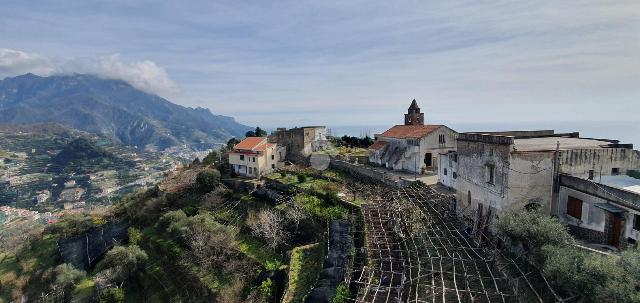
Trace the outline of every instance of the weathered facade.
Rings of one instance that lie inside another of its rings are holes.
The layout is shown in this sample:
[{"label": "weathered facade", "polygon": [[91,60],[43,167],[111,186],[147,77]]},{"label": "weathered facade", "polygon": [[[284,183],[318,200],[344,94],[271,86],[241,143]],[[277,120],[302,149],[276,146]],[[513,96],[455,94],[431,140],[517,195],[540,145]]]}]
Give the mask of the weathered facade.
[{"label": "weathered facade", "polygon": [[640,179],[622,175],[595,177],[595,180],[563,174],[559,179],[558,205],[557,210],[558,217],[568,225],[573,234],[592,243],[596,243],[623,248],[629,243],[636,243],[640,237]]},{"label": "weathered facade", "polygon": [[[459,134],[456,152],[441,155],[439,161],[443,167],[439,169],[440,182],[454,189],[456,193],[458,213],[476,220],[490,220],[493,215],[507,211],[517,211],[533,208],[540,209],[549,214],[566,218],[566,188],[560,187],[560,176],[565,175],[585,179],[615,174],[624,174],[628,171],[640,167],[640,152],[632,150],[632,146],[619,144],[614,140],[580,138],[577,133],[563,134],[553,134],[548,131],[535,131],[537,132],[476,133]],[[570,224],[572,220],[564,220]]]},{"label": "weathered facade", "polygon": [[269,143],[267,137],[247,137],[239,143],[235,145],[233,150],[229,154],[229,163],[232,167],[235,173],[242,176],[253,177],[260,177],[268,174],[272,172],[281,165],[281,161],[286,155],[286,149],[274,143]]},{"label": "weathered facade", "polygon": [[277,144],[286,148],[287,152],[285,159],[294,162],[306,162],[307,158],[314,152],[322,150],[328,147],[329,143],[326,137],[326,126],[308,126],[306,127],[298,127],[290,129],[283,128],[279,128],[269,136],[269,142]]},{"label": "weathered facade", "polygon": [[405,171],[422,174],[428,171],[436,171],[438,166],[438,154],[447,152],[456,149],[456,141],[457,133],[451,129],[443,125],[424,125],[424,116],[414,99],[405,116],[405,125],[396,125],[381,134],[375,136],[376,141],[368,148],[369,162],[375,165],[397,170]]}]

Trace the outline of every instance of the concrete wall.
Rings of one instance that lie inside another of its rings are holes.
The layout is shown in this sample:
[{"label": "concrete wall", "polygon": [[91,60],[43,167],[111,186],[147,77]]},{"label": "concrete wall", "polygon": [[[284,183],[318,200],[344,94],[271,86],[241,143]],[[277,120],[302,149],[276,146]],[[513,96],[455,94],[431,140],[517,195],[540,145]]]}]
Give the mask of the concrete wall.
[{"label": "concrete wall", "polygon": [[[559,193],[558,206],[558,218],[563,222],[570,225],[574,225],[579,227],[601,232],[604,232],[605,222],[605,215],[604,210],[595,207],[594,204],[599,203],[606,203],[607,200],[596,197],[561,185]],[[571,216],[566,214],[568,197],[570,196],[579,199],[583,201],[582,210],[582,218],[579,220]]]},{"label": "concrete wall", "polygon": [[536,205],[542,209],[545,213],[552,214],[553,178],[553,163],[554,153],[542,152],[527,152],[525,153],[511,153],[509,164],[507,168],[508,178],[508,196],[509,198],[508,205],[503,206],[503,209],[518,210],[524,209],[529,205]]},{"label": "concrete wall", "polygon": [[628,170],[632,170],[640,168],[640,151],[633,150],[628,148],[606,148],[602,149],[585,149],[563,150],[559,151],[559,172],[583,178],[587,178],[590,170],[594,170],[594,180],[597,181],[600,174],[605,175],[612,175],[612,168],[619,168],[621,174],[626,174]]},{"label": "concrete wall", "polygon": [[[456,188],[457,182],[457,173],[458,167],[457,162],[455,159],[454,153],[449,152],[445,154],[439,154],[438,161],[438,179],[441,184],[450,188]],[[446,169],[446,174],[444,173]],[[454,179],[454,174],[456,176]]]},{"label": "concrete wall", "polygon": [[[605,232],[605,211],[595,207],[594,204],[599,203],[609,203],[627,211],[624,215],[625,223],[623,237],[640,240],[640,231],[633,229],[634,215],[640,215],[640,194],[635,193],[611,187],[601,184],[596,184],[587,180],[565,175],[560,175],[560,185],[557,214],[562,221],[568,224],[595,231],[601,232]],[[566,214],[566,206],[568,195],[583,200],[582,219],[578,220]]]},{"label": "concrete wall", "polygon": [[[479,203],[492,207],[500,211],[506,206],[508,199],[508,163],[513,140],[496,140],[491,143],[481,142],[477,142],[459,139],[457,146],[458,161],[457,165],[456,194],[458,203],[457,208],[460,211],[471,211],[476,209]],[[495,177],[493,184],[488,183],[487,165],[494,165]]]}]

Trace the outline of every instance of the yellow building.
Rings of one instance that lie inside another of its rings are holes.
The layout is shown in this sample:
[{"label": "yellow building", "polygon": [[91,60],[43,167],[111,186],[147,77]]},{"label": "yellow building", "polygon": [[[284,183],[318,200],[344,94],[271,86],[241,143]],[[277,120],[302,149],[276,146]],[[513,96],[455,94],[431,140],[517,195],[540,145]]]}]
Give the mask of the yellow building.
[{"label": "yellow building", "polygon": [[233,150],[229,154],[229,162],[235,172],[239,175],[250,177],[258,177],[266,175],[272,172],[277,168],[278,164],[284,157],[285,150],[274,143],[269,143],[266,137],[247,137],[239,143],[235,145]]}]

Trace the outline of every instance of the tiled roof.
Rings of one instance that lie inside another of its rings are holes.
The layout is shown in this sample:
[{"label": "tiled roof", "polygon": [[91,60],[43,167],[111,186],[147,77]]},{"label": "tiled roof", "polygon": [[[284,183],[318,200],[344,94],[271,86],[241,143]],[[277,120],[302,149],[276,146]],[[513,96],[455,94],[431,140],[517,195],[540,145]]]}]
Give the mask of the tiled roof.
[{"label": "tiled roof", "polygon": [[427,135],[443,126],[441,125],[396,125],[391,128],[380,135],[380,136],[384,137],[399,138],[421,138]]},{"label": "tiled roof", "polygon": [[243,140],[234,146],[234,149],[239,150],[254,150],[252,151],[260,150],[264,150],[265,147],[267,143],[267,137],[248,137]]},{"label": "tiled roof", "polygon": [[267,147],[272,147],[276,145],[277,144],[271,143],[264,143],[266,144],[261,144],[257,146],[254,150],[259,151],[265,151]]},{"label": "tiled roof", "polygon": [[372,145],[368,147],[368,149],[373,150],[379,150],[383,148],[389,144],[388,142],[384,141],[377,141],[372,144]]}]

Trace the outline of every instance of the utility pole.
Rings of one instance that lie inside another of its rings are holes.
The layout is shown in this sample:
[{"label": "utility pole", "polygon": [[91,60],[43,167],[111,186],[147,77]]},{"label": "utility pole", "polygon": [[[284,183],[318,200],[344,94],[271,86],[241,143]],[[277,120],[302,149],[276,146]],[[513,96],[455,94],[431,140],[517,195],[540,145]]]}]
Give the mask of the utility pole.
[{"label": "utility pole", "polygon": [[414,181],[417,180],[417,176],[418,166],[418,158],[419,152],[417,156],[416,154],[415,160],[415,164],[414,177]]}]

